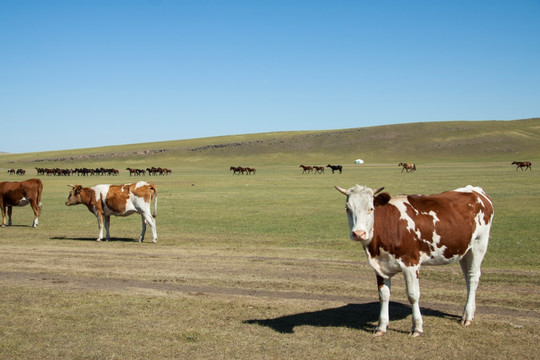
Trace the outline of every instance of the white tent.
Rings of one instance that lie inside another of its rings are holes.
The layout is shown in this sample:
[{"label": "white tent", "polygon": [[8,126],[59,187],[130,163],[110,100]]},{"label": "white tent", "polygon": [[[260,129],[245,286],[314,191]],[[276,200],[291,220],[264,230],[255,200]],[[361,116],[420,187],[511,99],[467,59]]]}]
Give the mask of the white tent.
[{"label": "white tent", "polygon": [[362,164],[365,162],[361,159],[357,159],[353,162],[355,162],[355,164]]}]

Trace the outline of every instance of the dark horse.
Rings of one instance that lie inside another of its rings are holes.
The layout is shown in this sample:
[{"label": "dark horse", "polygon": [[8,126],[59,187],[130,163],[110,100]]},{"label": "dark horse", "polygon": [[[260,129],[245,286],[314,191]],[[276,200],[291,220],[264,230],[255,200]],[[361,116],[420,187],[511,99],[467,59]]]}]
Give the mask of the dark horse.
[{"label": "dark horse", "polygon": [[531,162],[525,161],[527,162],[519,162],[516,161],[512,162],[512,165],[516,165],[516,171],[521,168],[522,172],[524,167],[526,172],[527,168],[528,169],[532,171],[532,166]]},{"label": "dark horse", "polygon": [[342,165],[332,165],[328,164],[327,167],[331,169],[333,174],[334,172],[335,171],[339,171],[340,175],[342,172]]}]

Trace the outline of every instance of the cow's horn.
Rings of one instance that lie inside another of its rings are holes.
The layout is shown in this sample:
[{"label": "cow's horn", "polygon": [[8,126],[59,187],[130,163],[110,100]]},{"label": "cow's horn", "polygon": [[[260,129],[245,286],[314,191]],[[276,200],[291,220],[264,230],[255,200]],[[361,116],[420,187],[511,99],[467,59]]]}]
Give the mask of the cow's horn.
[{"label": "cow's horn", "polygon": [[73,188],[76,186],[69,184],[66,186]]},{"label": "cow's horn", "polygon": [[375,195],[384,189],[384,187],[381,187],[379,188],[374,191],[374,195]]},{"label": "cow's horn", "polygon": [[336,189],[337,190],[341,193],[345,195],[347,195],[347,190],[342,188],[338,186],[334,186]]}]

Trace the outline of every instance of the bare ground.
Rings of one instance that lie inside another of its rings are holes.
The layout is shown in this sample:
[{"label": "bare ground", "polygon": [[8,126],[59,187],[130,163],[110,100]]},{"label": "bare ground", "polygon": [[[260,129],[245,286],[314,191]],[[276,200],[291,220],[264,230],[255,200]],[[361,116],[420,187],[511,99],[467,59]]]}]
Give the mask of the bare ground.
[{"label": "bare ground", "polygon": [[[161,296],[205,295],[227,297],[253,297],[270,299],[330,302],[357,304],[378,301],[373,272],[361,261],[332,260],[316,258],[321,254],[309,254],[302,258],[290,257],[281,251],[267,254],[246,254],[230,249],[199,250],[195,249],[138,251],[130,249],[78,249],[74,248],[34,249],[29,253],[27,249],[5,248],[0,249],[0,284],[10,286],[24,286],[72,291],[93,291],[130,294],[151,294]],[[483,270],[483,277],[478,291],[477,314],[503,315],[538,321],[540,317],[539,300],[540,291],[538,286],[529,286],[540,278],[536,272],[488,270]],[[421,279],[421,307],[460,316],[466,295],[464,282],[458,266],[436,267],[425,267],[421,270],[429,275]],[[407,306],[401,276],[394,277],[392,292],[392,301]],[[501,274],[512,279],[505,284],[499,281]]]}]

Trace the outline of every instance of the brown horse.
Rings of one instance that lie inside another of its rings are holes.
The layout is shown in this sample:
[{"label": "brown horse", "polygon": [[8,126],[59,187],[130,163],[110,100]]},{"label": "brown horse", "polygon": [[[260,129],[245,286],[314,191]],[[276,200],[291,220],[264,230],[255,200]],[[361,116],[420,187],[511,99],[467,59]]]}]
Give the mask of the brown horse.
[{"label": "brown horse", "polygon": [[521,168],[522,172],[524,167],[526,172],[527,168],[528,169],[532,171],[532,166],[531,162],[525,161],[527,162],[519,162],[516,161],[512,162],[512,165],[516,165],[516,171]]},{"label": "brown horse", "polygon": [[314,172],[315,173],[323,174],[325,169],[324,166],[313,166]]},{"label": "brown horse", "polygon": [[300,165],[299,167],[303,169],[303,170],[302,174],[307,173],[305,172],[310,173],[313,171],[313,167],[312,166],[308,166]]},{"label": "brown horse", "polygon": [[416,171],[416,167],[414,163],[406,163],[401,162],[397,165],[399,166],[402,166],[403,168],[401,172],[402,173],[405,169],[406,171],[407,172],[412,171]]}]

